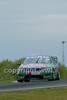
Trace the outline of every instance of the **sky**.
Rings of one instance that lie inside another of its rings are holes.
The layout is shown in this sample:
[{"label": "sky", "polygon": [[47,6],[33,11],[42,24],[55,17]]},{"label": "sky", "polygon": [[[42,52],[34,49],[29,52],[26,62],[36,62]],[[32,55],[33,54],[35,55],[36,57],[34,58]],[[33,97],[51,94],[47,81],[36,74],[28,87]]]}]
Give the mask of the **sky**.
[{"label": "sky", "polygon": [[[62,63],[62,41],[67,41],[67,4],[67,0],[0,0],[0,61],[7,59],[14,61],[15,60],[28,56],[35,54],[36,55],[48,55],[57,56],[59,61]],[[67,51],[66,53],[67,47],[67,42],[64,44],[65,58],[65,64],[67,67],[67,60],[66,62],[67,56]]]}]

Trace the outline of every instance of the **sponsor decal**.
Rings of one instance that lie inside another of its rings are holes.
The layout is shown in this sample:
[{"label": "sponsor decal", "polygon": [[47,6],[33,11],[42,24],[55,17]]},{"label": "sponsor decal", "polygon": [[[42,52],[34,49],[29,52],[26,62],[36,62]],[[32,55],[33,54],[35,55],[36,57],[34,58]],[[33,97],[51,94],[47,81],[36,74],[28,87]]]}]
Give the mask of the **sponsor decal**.
[{"label": "sponsor decal", "polygon": [[40,64],[30,64],[28,65],[24,65],[20,67],[23,68],[33,68],[42,67],[40,68],[44,67],[48,67],[48,65]]},{"label": "sponsor decal", "polygon": [[40,75],[41,74],[41,70],[32,69],[28,70],[30,69],[26,69],[26,75]]},{"label": "sponsor decal", "polygon": [[51,57],[49,56],[28,56],[30,57],[26,57],[26,59],[35,58],[45,58],[49,59]]}]

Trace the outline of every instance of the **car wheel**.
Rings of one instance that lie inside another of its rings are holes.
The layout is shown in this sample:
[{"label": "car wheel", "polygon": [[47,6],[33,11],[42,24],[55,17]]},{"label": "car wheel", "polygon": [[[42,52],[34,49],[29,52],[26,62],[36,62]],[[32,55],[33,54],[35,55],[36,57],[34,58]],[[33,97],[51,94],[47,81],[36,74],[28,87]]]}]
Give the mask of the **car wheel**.
[{"label": "car wheel", "polygon": [[17,80],[17,82],[23,82],[23,80]]},{"label": "car wheel", "polygon": [[59,73],[56,79],[56,80],[60,80],[60,75]]},{"label": "car wheel", "polygon": [[27,79],[23,80],[26,82],[30,82],[31,81]]}]

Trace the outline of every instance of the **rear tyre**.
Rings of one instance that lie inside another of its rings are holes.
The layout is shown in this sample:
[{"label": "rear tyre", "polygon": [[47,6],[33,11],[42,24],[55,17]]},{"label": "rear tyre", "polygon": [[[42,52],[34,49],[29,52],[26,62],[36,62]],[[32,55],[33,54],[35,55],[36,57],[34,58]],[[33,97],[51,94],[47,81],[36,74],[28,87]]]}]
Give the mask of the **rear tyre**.
[{"label": "rear tyre", "polygon": [[59,74],[56,79],[56,80],[60,80],[60,74]]},{"label": "rear tyre", "polygon": [[60,80],[60,78],[55,79],[58,80]]},{"label": "rear tyre", "polygon": [[30,82],[31,81],[27,79],[23,80],[26,82]]}]

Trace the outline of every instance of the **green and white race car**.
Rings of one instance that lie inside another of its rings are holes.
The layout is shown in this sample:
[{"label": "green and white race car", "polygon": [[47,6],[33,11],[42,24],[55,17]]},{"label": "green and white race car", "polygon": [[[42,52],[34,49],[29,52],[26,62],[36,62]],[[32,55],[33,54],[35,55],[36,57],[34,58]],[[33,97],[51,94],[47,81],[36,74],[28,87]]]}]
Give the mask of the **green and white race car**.
[{"label": "green and white race car", "polygon": [[58,60],[56,56],[44,56],[40,55],[42,56],[30,56],[25,58],[24,62],[20,64],[19,68],[17,70],[17,81],[19,82],[23,82],[23,81],[27,82],[33,79],[42,79],[55,80],[59,80],[60,79],[60,75],[58,63]]}]

